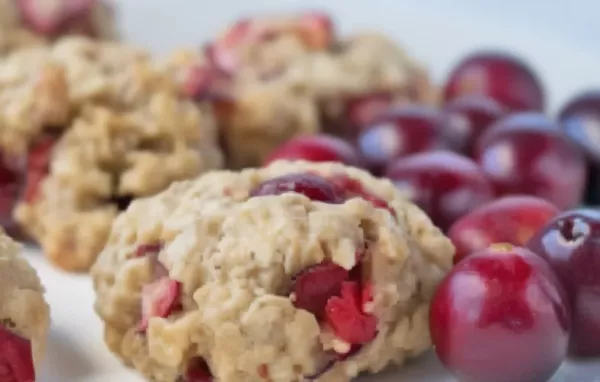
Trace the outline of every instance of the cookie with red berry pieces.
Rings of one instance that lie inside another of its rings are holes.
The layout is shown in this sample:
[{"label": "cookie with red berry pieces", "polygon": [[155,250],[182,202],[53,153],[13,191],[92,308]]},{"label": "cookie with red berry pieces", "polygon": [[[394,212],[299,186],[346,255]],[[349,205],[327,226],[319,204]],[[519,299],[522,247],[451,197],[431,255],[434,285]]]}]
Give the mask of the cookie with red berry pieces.
[{"label": "cookie with red berry pieces", "polygon": [[400,364],[430,348],[427,315],[433,291],[451,267],[454,247],[421,210],[409,202],[389,181],[377,179],[361,170],[340,164],[278,161],[264,168],[207,173],[194,180],[178,182],[157,196],[135,201],[116,220],[107,244],[91,271],[96,293],[95,309],[105,325],[105,341],[112,352],[148,378],[159,382],[190,381],[192,375],[221,382],[349,381],[360,372],[378,372],[391,364]]},{"label": "cookie with red berry pieces", "polygon": [[0,228],[0,381],[35,381],[35,369],[43,359],[46,345],[46,339],[50,321],[49,314],[49,308],[44,298],[44,289],[35,271],[20,254],[21,247],[9,237]]},{"label": "cookie with red berry pieces", "polygon": [[114,218],[132,199],[152,195],[166,189],[173,181],[196,177],[199,173],[222,166],[222,155],[218,146],[216,126],[210,106],[193,102],[181,95],[178,85],[146,52],[121,43],[93,40],[82,37],[66,37],[53,45],[19,51],[0,61],[0,148],[5,155],[26,158],[26,175],[22,195],[14,211],[15,219],[40,246],[49,260],[60,268],[70,271],[87,271],[104,245]]},{"label": "cookie with red berry pieces", "polygon": [[49,42],[66,35],[83,35],[93,38],[111,40],[117,39],[119,34],[116,25],[116,13],[111,0],[0,0],[0,55],[7,54],[19,49]]}]

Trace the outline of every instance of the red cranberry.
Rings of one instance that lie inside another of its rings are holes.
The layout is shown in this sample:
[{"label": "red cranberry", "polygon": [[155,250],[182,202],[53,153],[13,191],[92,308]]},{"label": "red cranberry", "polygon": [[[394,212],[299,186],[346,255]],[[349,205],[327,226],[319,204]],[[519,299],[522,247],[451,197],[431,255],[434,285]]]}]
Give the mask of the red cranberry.
[{"label": "red cranberry", "polygon": [[506,54],[490,52],[479,52],[471,55],[463,59],[451,72],[444,89],[444,96],[447,102],[465,94],[479,94],[488,96],[511,110],[518,111],[526,111],[531,110],[540,111],[544,109],[544,93],[540,81],[531,69],[524,62],[513,56]]},{"label": "red cranberry", "polygon": [[36,379],[32,353],[31,342],[24,338],[1,326],[0,327],[0,381],[5,382],[32,382]]},{"label": "red cranberry", "polygon": [[294,305],[299,308],[309,311],[319,319],[324,317],[326,303],[331,297],[340,295],[342,283],[348,280],[350,276],[349,271],[330,261],[326,261],[307,269],[298,275],[295,280],[294,289],[295,300]]},{"label": "red cranberry", "polygon": [[[92,10],[95,5],[96,1],[92,0],[72,0],[68,1],[60,0],[17,0],[16,2],[23,20],[32,30],[40,34],[50,37],[56,37],[64,32],[79,28],[87,29],[87,19]],[[74,25],[79,23],[83,25]]]},{"label": "red cranberry", "polygon": [[385,174],[400,190],[405,191],[409,198],[425,211],[436,225],[446,231],[454,221],[470,211],[492,200],[494,195],[492,187],[484,174],[472,160],[451,152],[438,151],[435,152],[415,154],[393,161],[388,167]]},{"label": "red cranberry", "polygon": [[565,287],[571,303],[573,326],[570,343],[570,353],[575,356],[584,357],[600,357],[600,211],[591,209],[584,209],[566,212],[554,218],[544,229],[539,231],[529,242],[527,247],[548,261],[561,280]]},{"label": "red cranberry", "polygon": [[326,321],[332,329],[336,336],[348,343],[358,345],[366,343],[374,339],[377,333],[377,319],[374,315],[364,312],[361,296],[361,291],[359,283],[355,282],[343,282],[341,289],[341,297],[331,297],[327,302],[325,311],[326,315]]},{"label": "red cranberry", "polygon": [[301,194],[312,200],[328,203],[340,203],[344,200],[334,185],[327,179],[312,173],[296,173],[285,175],[265,181],[252,190],[250,194],[251,197],[274,195],[278,195],[290,192]]},{"label": "red cranberry", "polygon": [[566,103],[559,114],[559,119],[561,123],[561,127],[568,137],[586,152],[588,156],[596,165],[600,165],[600,90],[595,91],[589,91],[575,97]]},{"label": "red cranberry", "polygon": [[468,255],[484,249],[493,243],[502,242],[520,246],[525,245],[530,238],[560,211],[549,202],[540,198],[529,196],[507,196],[491,202],[476,209],[465,215],[454,223],[447,234],[456,248],[455,262],[458,262]]},{"label": "red cranberry", "polygon": [[326,134],[303,136],[296,137],[284,143],[267,157],[266,164],[282,159],[293,160],[304,160],[316,162],[340,162],[352,166],[359,166],[359,160],[358,154],[355,148],[345,141],[339,138]]},{"label": "red cranberry", "polygon": [[504,108],[498,103],[492,99],[485,96],[475,94],[471,94],[451,100],[444,108],[445,115],[448,121],[444,134],[453,144],[453,146],[469,156],[473,154],[475,142],[485,130],[504,115]]},{"label": "red cranberry", "polygon": [[191,359],[184,374],[182,382],[213,382],[213,377],[208,365],[205,360],[199,357],[194,357],[196,358]]},{"label": "red cranberry", "polygon": [[23,170],[20,165],[7,158],[3,159],[0,153],[0,225],[4,227],[7,231],[12,231],[16,229],[12,216],[13,208],[18,202],[24,181]]},{"label": "red cranberry", "polygon": [[546,262],[528,250],[505,244],[497,244],[468,258],[453,269],[439,287],[433,299],[430,314],[430,330],[436,352],[441,361],[462,380],[482,382],[513,382],[518,381],[545,382],[553,375],[566,357],[571,324],[567,300],[563,289]]},{"label": "red cranberry", "polygon": [[346,117],[349,123],[359,129],[370,124],[391,107],[392,101],[392,94],[388,92],[378,92],[380,93],[375,93],[352,97],[349,98],[345,101]]},{"label": "red cranberry", "polygon": [[445,121],[441,112],[429,107],[416,105],[411,105],[394,109],[384,113],[372,124],[364,129],[358,137],[358,147],[367,164],[375,174],[380,173],[387,164],[396,158],[419,152],[432,150],[443,147],[442,137]]},{"label": "red cranberry", "polygon": [[477,155],[478,162],[494,185],[498,195],[517,194],[526,194],[539,196],[553,202],[559,209],[567,209],[576,206],[581,202],[584,190],[586,177],[586,165],[584,157],[561,133],[557,126],[542,114],[532,113],[518,113],[500,120],[482,135],[477,144]]},{"label": "red cranberry", "polygon": [[388,210],[395,217],[395,212],[388,204],[385,200],[374,194],[365,188],[362,183],[355,179],[339,174],[341,175],[335,175],[330,178],[330,181],[334,184],[337,189],[339,194],[342,195],[345,200],[356,197],[369,201],[375,208],[382,208]]}]

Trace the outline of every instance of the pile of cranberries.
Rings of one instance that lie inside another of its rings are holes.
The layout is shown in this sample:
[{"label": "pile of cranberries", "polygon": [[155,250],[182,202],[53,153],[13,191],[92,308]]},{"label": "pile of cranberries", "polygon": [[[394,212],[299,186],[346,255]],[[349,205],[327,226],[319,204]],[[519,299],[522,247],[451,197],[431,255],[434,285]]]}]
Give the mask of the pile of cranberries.
[{"label": "pile of cranberries", "polygon": [[[436,351],[441,361],[463,381],[545,381],[553,375],[566,357],[600,357],[600,210],[579,208],[583,204],[592,205],[600,201],[600,123],[600,90],[579,95],[566,104],[555,119],[544,113],[545,100],[541,82],[530,67],[514,56],[490,52],[480,52],[467,57],[452,70],[443,89],[443,105],[439,108],[420,105],[392,106],[386,94],[348,98],[345,133],[335,136],[323,134],[292,139],[273,152],[266,164],[278,159],[338,162],[367,169],[374,175],[387,178],[409,198],[419,205],[450,238],[456,247],[455,266],[438,289],[431,306],[430,327]],[[326,302],[322,299],[312,299],[321,311]],[[334,283],[336,278],[333,272],[328,278]]]}]

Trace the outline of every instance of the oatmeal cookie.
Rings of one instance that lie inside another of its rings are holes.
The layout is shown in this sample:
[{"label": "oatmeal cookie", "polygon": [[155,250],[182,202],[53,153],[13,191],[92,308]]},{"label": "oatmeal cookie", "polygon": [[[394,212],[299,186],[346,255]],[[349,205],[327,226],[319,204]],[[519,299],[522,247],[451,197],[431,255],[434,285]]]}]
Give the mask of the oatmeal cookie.
[{"label": "oatmeal cookie", "polygon": [[271,150],[294,135],[315,133],[324,130],[343,135],[344,118],[352,104],[359,98],[385,95],[390,103],[432,102],[432,91],[425,70],[392,41],[378,34],[366,32],[345,38],[335,35],[332,21],[327,15],[313,12],[290,17],[245,19],[236,23],[224,34],[208,45],[202,54],[178,54],[170,64],[171,68],[180,66],[180,71],[176,75],[188,94],[199,100],[209,100],[217,106],[222,135],[229,166],[235,168],[260,165]]},{"label": "oatmeal cookie", "polygon": [[67,37],[50,47],[43,47],[17,52],[0,63],[0,147],[12,156],[21,156],[28,152],[26,185],[15,211],[15,219],[41,246],[47,257],[61,268],[74,271],[85,271],[90,267],[104,244],[114,217],[133,198],[148,196],[165,189],[171,182],[192,177],[206,170],[220,167],[222,159],[217,143],[216,129],[210,105],[196,104],[185,97],[170,76],[157,66],[147,53],[118,43],[101,42],[79,37]]},{"label": "oatmeal cookie", "polygon": [[0,56],[10,53],[18,49],[43,44],[62,36],[73,34],[81,34],[100,39],[116,39],[118,35],[116,24],[116,16],[113,4],[107,0],[88,0],[78,1],[56,0],[0,0]]},{"label": "oatmeal cookie", "polygon": [[[11,381],[15,380],[24,381],[35,380],[34,365],[39,365],[45,353],[46,338],[49,327],[49,308],[44,298],[44,289],[34,269],[20,256],[21,246],[11,239],[0,228],[0,366],[1,376]],[[8,376],[4,373],[8,369]]]},{"label": "oatmeal cookie", "polygon": [[399,364],[429,349],[428,308],[436,286],[451,267],[454,247],[421,210],[406,200],[388,180],[379,180],[361,170],[333,163],[297,162],[277,162],[261,169],[210,172],[194,180],[178,182],[157,196],[135,201],[115,221],[109,241],[91,271],[97,296],[94,308],[105,324],[105,341],[110,350],[149,379],[157,382],[194,381],[212,377],[219,382],[288,382],[314,380],[321,382],[347,382],[361,372],[378,372],[391,364]]}]

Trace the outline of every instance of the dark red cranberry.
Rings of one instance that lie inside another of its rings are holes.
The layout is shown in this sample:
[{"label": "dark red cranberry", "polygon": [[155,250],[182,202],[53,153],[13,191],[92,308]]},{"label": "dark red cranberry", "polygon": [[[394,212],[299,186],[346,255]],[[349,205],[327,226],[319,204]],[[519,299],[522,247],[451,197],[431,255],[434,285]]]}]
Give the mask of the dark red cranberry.
[{"label": "dark red cranberry", "polygon": [[291,192],[301,194],[312,200],[328,203],[341,203],[344,199],[337,191],[334,185],[327,179],[312,173],[295,173],[285,175],[265,181],[252,190],[250,194],[251,197],[274,195],[278,195]]},{"label": "dark red cranberry", "polygon": [[473,255],[456,265],[439,287],[433,299],[430,314],[430,331],[436,352],[441,361],[461,380],[483,382],[547,382],[556,371],[566,357],[571,325],[568,302],[560,283],[546,262],[529,250],[505,244],[498,244]]},{"label": "dark red cranberry", "polygon": [[447,103],[444,109],[445,116],[448,120],[447,125],[443,133],[456,149],[468,155],[473,155],[475,143],[481,134],[493,123],[504,115],[505,111],[501,105],[492,99],[482,95],[472,94],[454,99]]},{"label": "dark red cranberry", "polygon": [[444,96],[447,101],[469,94],[478,94],[490,97],[509,109],[515,111],[540,111],[544,109],[545,98],[543,89],[540,81],[529,66],[519,59],[511,55],[495,52],[479,52],[466,57],[451,71],[444,89]]},{"label": "dark red cranberry", "polygon": [[0,325],[0,381],[5,382],[33,382],[36,380],[35,371],[33,360],[31,342]]},{"label": "dark red cranberry", "polygon": [[299,308],[309,311],[320,320],[323,319],[327,302],[331,297],[340,295],[342,283],[348,280],[350,275],[349,271],[330,261],[325,261],[307,269],[296,276],[294,287],[294,305]]},{"label": "dark red cranberry", "polygon": [[530,249],[548,261],[565,286],[572,308],[572,315],[573,327],[570,342],[570,354],[579,357],[600,357],[600,211],[593,209],[583,209],[566,212],[556,217],[534,236],[527,245]]},{"label": "dark red cranberry", "polygon": [[543,226],[559,213],[558,209],[551,203],[543,199],[530,196],[508,196],[493,201],[476,209],[465,215],[454,223],[447,234],[456,248],[455,262],[458,262],[470,254],[484,249],[495,242],[508,243],[518,246],[523,246]]},{"label": "dark red cranberry", "polygon": [[282,159],[291,160],[304,160],[316,162],[338,162],[353,166],[359,166],[359,158],[356,149],[344,140],[327,134],[318,134],[320,135],[302,136],[296,137],[287,141],[280,146],[273,152],[269,156],[266,160],[265,165],[274,161]]},{"label": "dark red cranberry", "polygon": [[389,179],[414,202],[424,210],[431,218],[434,223],[443,230],[447,230],[453,222],[470,211],[492,200],[494,195],[492,187],[485,175],[472,160],[455,153],[443,151],[415,154],[398,159],[390,164],[384,174]]},{"label": "dark red cranberry", "polygon": [[358,138],[358,148],[366,163],[375,174],[379,174],[389,162],[397,158],[419,152],[432,150],[441,148],[445,146],[442,137],[442,132],[445,128],[446,121],[442,113],[435,109],[429,107],[416,105],[409,105],[387,111],[362,131]]},{"label": "dark red cranberry", "polygon": [[541,114],[533,113],[517,113],[498,121],[481,136],[477,144],[477,161],[494,185],[498,195],[519,194],[535,195],[547,199],[561,209],[576,207],[582,201],[586,177],[586,164],[585,159],[578,149],[563,136],[557,125]]},{"label": "dark red cranberry", "polygon": [[195,357],[190,360],[188,364],[187,368],[184,374],[182,382],[213,382],[213,377],[209,367],[205,360],[199,357]]},{"label": "dark red cranberry", "polygon": [[377,334],[377,319],[374,315],[364,312],[361,296],[362,292],[359,283],[349,281],[342,284],[341,292],[341,296],[331,297],[327,302],[325,311],[327,322],[337,337],[350,344],[358,345],[366,343],[374,339]]}]

